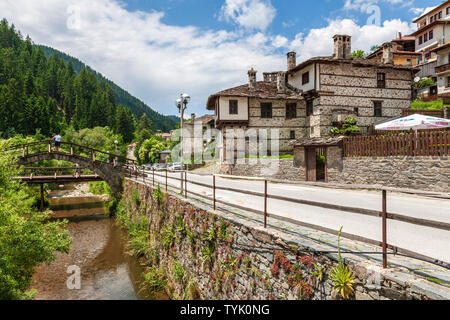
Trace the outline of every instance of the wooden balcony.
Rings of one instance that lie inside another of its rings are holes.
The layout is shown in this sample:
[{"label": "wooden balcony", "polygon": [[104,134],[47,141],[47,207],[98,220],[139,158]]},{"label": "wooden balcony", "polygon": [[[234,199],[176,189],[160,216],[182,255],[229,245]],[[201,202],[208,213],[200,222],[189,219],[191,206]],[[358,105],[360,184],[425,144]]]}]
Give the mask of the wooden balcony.
[{"label": "wooden balcony", "polygon": [[441,73],[445,72],[450,71],[450,64],[443,64],[445,65],[437,66],[435,69],[436,73]]}]

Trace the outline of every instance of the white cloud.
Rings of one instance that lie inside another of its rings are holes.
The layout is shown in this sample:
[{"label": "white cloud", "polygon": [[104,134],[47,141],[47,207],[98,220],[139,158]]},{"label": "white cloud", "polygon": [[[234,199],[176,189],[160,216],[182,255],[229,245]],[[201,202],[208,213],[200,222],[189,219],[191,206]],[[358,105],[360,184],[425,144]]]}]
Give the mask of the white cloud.
[{"label": "white cloud", "polygon": [[421,8],[410,8],[412,9],[408,10],[417,16],[417,18],[431,11],[436,8],[438,7],[436,6],[431,6],[433,7]]},{"label": "white cloud", "polygon": [[263,31],[271,24],[276,15],[276,10],[271,4],[270,0],[226,0],[221,10],[221,17],[227,21],[232,21],[244,28],[253,30],[255,29]]},{"label": "white cloud", "polygon": [[365,13],[369,6],[380,4],[378,3],[387,3],[393,5],[400,5],[404,6],[411,5],[413,1],[409,0],[345,0],[344,9],[347,10],[359,10]]},{"label": "white cloud", "polygon": [[411,33],[413,29],[409,23],[396,20],[385,21],[382,26],[370,25],[359,26],[353,21],[348,19],[330,21],[327,27],[316,29],[311,29],[309,33],[305,36],[303,33],[299,33],[291,44],[291,48],[299,53],[299,61],[304,60],[314,56],[328,56],[332,55],[333,47],[332,36],[336,34],[347,34],[352,36],[352,50],[362,49],[368,52],[373,45],[378,45],[396,38],[398,32],[405,34]]},{"label": "white cloud", "polygon": [[[258,78],[262,79],[262,72],[287,69],[285,52],[295,49],[298,53],[298,62],[310,57],[320,55],[331,55],[333,49],[332,36],[337,33],[347,33],[353,36],[353,48],[368,50],[372,45],[382,43],[396,37],[396,32],[407,34],[412,30],[408,23],[397,20],[387,21],[381,26],[360,26],[351,20],[331,20],[326,27],[297,34],[296,39],[289,39],[281,35],[270,35],[260,30],[253,32],[232,32],[221,30],[200,29],[194,26],[179,27],[162,23],[164,12],[131,12],[114,0],[44,0],[38,1],[20,0],[8,1],[2,0],[0,4],[1,17],[5,17],[24,34],[29,34],[36,43],[46,44],[78,58],[154,108],[164,114],[176,114],[177,110],[174,103],[180,92],[188,92],[192,97],[187,114],[194,112],[201,114],[206,113],[205,104],[208,96],[217,91],[247,82],[247,70],[252,67],[259,71]],[[81,20],[78,28],[70,29],[66,25],[73,25],[73,10],[67,11],[69,5],[78,6]]]}]

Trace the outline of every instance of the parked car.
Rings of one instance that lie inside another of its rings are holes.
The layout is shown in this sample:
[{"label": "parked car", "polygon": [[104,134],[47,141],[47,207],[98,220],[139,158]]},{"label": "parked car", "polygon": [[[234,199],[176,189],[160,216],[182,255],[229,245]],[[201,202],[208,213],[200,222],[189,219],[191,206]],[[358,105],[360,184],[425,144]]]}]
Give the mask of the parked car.
[{"label": "parked car", "polygon": [[152,168],[153,168],[158,171],[158,170],[162,170],[166,169],[167,165],[164,163],[155,163],[157,164],[153,164]]},{"label": "parked car", "polygon": [[179,170],[183,170],[183,167],[181,163],[172,163],[172,165],[171,163],[169,167],[168,165],[168,170],[173,170],[171,171]]},{"label": "parked car", "polygon": [[142,168],[145,170],[151,170],[152,166],[152,164],[145,164],[141,165],[141,169]]}]

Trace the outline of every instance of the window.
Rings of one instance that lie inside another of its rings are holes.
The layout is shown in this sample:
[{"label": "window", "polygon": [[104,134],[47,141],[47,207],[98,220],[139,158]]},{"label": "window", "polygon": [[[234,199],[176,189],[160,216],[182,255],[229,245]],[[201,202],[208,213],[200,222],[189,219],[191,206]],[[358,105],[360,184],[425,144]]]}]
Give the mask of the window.
[{"label": "window", "polygon": [[272,103],[261,103],[261,118],[272,118]]},{"label": "window", "polygon": [[450,77],[447,77],[446,80],[446,87],[450,87]]},{"label": "window", "polygon": [[423,36],[424,40],[422,41],[427,42],[428,40],[428,33],[425,33]]},{"label": "window", "polygon": [[230,100],[229,103],[229,114],[238,114],[238,101],[236,100]]},{"label": "window", "polygon": [[386,84],[385,83],[385,73],[378,73],[377,76],[377,88],[385,88]]},{"label": "window", "polygon": [[450,54],[448,54],[447,60],[447,64],[450,64]]},{"label": "window", "polygon": [[434,16],[431,16],[430,19],[430,23],[433,23],[434,19]]},{"label": "window", "polygon": [[290,104],[286,104],[286,119],[292,119],[297,117],[297,107],[296,103],[288,103]]},{"label": "window", "polygon": [[442,19],[442,11],[440,11],[438,15],[438,18],[441,19]]},{"label": "window", "polygon": [[450,8],[449,6],[446,10],[446,14],[449,15],[450,13]]},{"label": "window", "polygon": [[429,40],[433,39],[434,33],[433,35],[433,31],[432,29],[429,33]]},{"label": "window", "polygon": [[423,42],[423,40],[422,36],[420,36],[418,42],[419,40],[419,44],[420,46]]},{"label": "window", "polygon": [[293,131],[290,131],[290,139],[292,140],[296,139],[295,131],[291,130]]},{"label": "window", "polygon": [[302,85],[304,85],[308,83],[309,83],[309,71],[305,73],[303,73],[302,78]]},{"label": "window", "polygon": [[354,108],[354,114],[355,112],[356,116],[359,116],[359,108],[357,107]]},{"label": "window", "polygon": [[381,117],[382,115],[382,102],[380,101],[374,101],[374,116],[377,117]]},{"label": "window", "polygon": [[310,116],[313,115],[313,100],[308,100],[306,106],[306,116]]}]

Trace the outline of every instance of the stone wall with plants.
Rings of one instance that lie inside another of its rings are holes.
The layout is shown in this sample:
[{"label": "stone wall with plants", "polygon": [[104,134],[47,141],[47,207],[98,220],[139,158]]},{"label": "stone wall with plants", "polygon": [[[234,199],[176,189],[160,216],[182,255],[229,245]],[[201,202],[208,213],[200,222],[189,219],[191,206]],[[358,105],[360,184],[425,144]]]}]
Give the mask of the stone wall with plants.
[{"label": "stone wall with plants", "polygon": [[329,172],[328,181],[346,184],[378,184],[391,187],[426,190],[441,192],[450,192],[450,160],[446,157],[384,157],[380,158],[364,157],[356,158],[343,158],[340,165],[336,165],[334,172]]},{"label": "stone wall with plants", "polygon": [[221,164],[220,169],[220,173],[238,176],[265,177],[272,179],[294,181],[300,181],[305,180],[305,169],[294,167],[294,158],[282,158],[278,159],[268,158],[266,159],[245,159],[245,163],[227,164]]},{"label": "stone wall with plants", "polygon": [[172,299],[229,299],[233,300],[308,299],[398,299],[427,298],[422,294],[408,289],[399,282],[383,279],[379,288],[369,288],[366,284],[371,266],[366,262],[348,267],[338,256],[318,254],[281,236],[276,232],[264,229],[254,223],[223,216],[201,208],[199,204],[194,205],[176,196],[163,193],[160,189],[144,185],[127,179],[124,184],[124,195],[119,206],[117,215],[118,223],[129,231],[132,252],[140,257],[146,266],[145,279],[146,287],[155,290],[165,290]]}]

